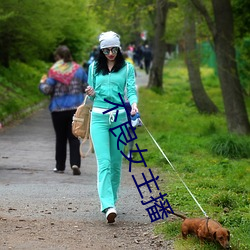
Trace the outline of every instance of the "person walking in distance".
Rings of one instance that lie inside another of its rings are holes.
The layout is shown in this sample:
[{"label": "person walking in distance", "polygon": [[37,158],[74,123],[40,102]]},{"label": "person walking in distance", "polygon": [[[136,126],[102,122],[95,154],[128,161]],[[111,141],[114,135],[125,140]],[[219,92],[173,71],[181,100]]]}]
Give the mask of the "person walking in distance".
[{"label": "person walking in distance", "polygon": [[69,142],[69,149],[70,165],[73,171],[73,175],[80,175],[81,173],[80,169],[81,159],[79,150],[80,142],[72,133],[72,118],[77,108],[84,101],[84,93],[87,81],[87,74],[80,65],[73,61],[69,48],[63,45],[57,48],[54,55],[56,61],[49,71],[47,76],[42,78],[39,87],[40,90],[43,94],[51,96],[49,107],[51,113],[52,121],[56,137],[55,155],[56,165],[53,171],[56,173],[64,173],[66,166],[67,142]]},{"label": "person walking in distance", "polygon": [[144,65],[146,74],[149,74],[149,71],[151,63],[153,56],[152,57],[152,52],[148,45],[146,43],[143,54],[144,60]]},{"label": "person walking in distance", "polygon": [[[101,33],[99,37],[100,47],[100,52],[97,60],[90,65],[88,75],[88,82],[89,86],[86,88],[86,92],[93,101],[93,107],[91,117],[90,131],[96,157],[98,170],[97,177],[97,185],[101,206],[101,211],[106,214],[107,222],[113,224],[117,215],[116,207],[115,207],[118,197],[118,191],[120,184],[122,160],[122,155],[120,151],[123,151],[124,146],[121,142],[118,150],[117,146],[117,138],[109,130],[128,121],[127,115],[124,107],[118,107],[118,114],[116,120],[116,110],[110,111],[115,106],[105,101],[106,99],[114,103],[123,105],[119,95],[124,99],[125,89],[127,97],[131,106],[131,115],[138,113],[137,102],[137,97],[135,81],[135,71],[133,65],[125,61],[121,52],[120,41],[120,37],[116,32],[110,31]],[[108,112],[103,114],[106,110]]]}]

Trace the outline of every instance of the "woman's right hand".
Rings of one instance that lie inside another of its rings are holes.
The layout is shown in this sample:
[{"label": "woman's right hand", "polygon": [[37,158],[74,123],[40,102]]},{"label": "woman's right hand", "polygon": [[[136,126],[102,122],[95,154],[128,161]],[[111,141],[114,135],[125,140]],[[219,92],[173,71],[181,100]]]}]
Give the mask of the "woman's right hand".
[{"label": "woman's right hand", "polygon": [[88,86],[85,91],[88,96],[90,96],[94,97],[95,96],[95,92],[93,88],[90,86]]},{"label": "woman's right hand", "polygon": [[131,114],[132,116],[136,114],[138,112],[139,112],[137,107],[137,103],[133,103],[131,106]]}]

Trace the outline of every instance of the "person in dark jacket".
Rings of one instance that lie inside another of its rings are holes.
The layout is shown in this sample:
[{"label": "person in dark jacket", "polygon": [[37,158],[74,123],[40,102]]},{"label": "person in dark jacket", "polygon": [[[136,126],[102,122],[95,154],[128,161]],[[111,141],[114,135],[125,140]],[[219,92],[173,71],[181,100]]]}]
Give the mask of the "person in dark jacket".
[{"label": "person in dark jacket", "polygon": [[152,57],[152,52],[148,45],[146,43],[145,48],[143,53],[144,61],[144,65],[146,74],[150,73],[149,72],[150,67],[153,56]]}]

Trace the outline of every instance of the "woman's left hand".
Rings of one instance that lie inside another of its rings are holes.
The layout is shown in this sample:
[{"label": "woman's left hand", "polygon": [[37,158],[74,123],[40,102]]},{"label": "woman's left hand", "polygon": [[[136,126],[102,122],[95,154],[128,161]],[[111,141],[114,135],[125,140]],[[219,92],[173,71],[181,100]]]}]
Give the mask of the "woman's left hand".
[{"label": "woman's left hand", "polygon": [[132,116],[136,114],[138,111],[137,104],[135,103],[134,102],[131,106],[131,114]]}]

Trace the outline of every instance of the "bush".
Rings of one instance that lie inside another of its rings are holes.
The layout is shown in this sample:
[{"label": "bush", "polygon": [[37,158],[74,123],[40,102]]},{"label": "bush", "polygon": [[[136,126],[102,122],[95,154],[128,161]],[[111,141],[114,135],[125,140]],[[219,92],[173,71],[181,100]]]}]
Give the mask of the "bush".
[{"label": "bush", "polygon": [[242,138],[238,136],[234,135],[229,135],[223,136],[223,135],[213,139],[211,145],[211,150],[213,154],[233,159],[248,158],[250,157],[250,150],[249,141],[247,142],[248,138]]}]

